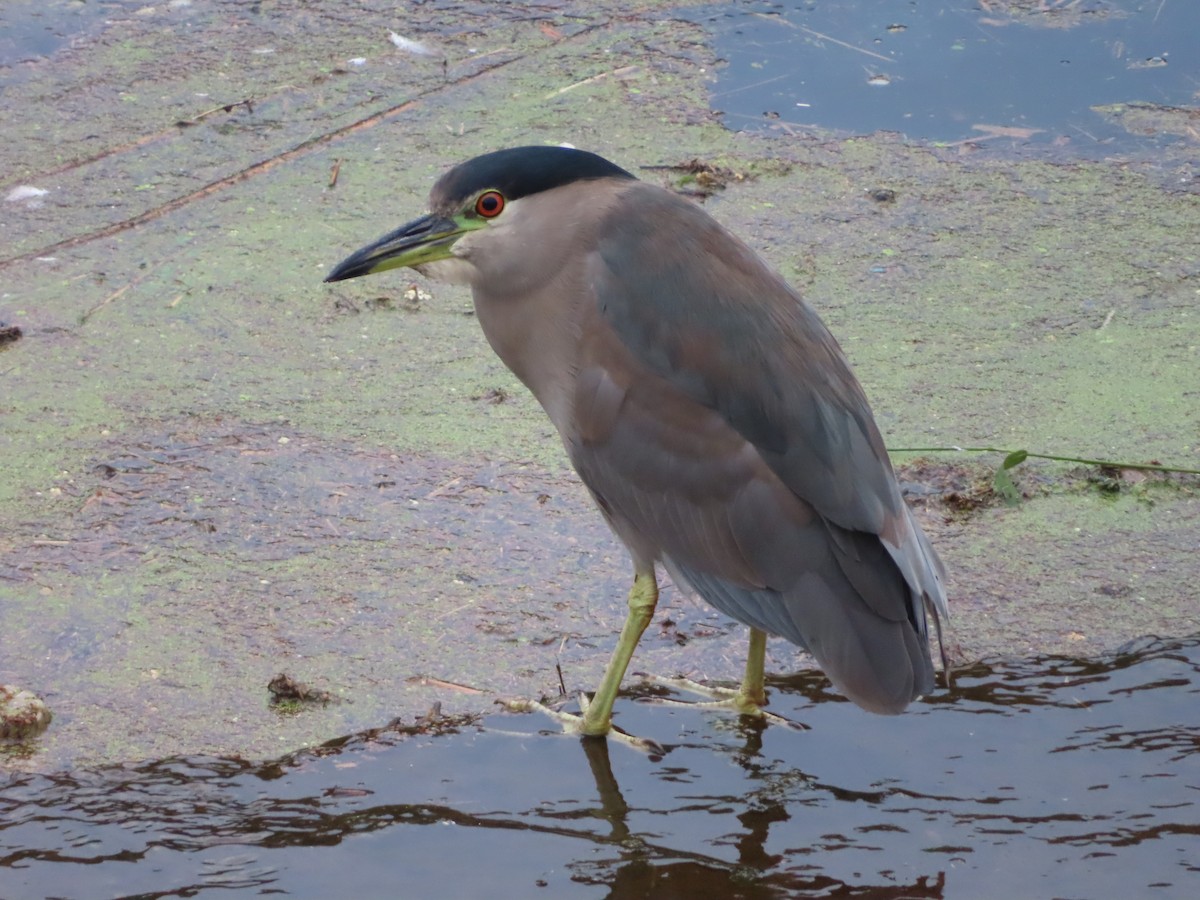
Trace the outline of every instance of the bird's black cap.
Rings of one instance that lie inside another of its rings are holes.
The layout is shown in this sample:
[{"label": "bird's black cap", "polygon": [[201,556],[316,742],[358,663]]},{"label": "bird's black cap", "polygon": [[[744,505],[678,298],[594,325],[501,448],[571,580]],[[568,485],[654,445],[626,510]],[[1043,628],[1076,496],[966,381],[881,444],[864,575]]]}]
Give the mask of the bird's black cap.
[{"label": "bird's black cap", "polygon": [[499,190],[510,201],[578,181],[599,178],[635,178],[632,174],[594,153],[571,148],[547,146],[526,146],[495,151],[471,159],[450,170],[437,181],[432,192],[433,205],[453,204],[487,189]]}]

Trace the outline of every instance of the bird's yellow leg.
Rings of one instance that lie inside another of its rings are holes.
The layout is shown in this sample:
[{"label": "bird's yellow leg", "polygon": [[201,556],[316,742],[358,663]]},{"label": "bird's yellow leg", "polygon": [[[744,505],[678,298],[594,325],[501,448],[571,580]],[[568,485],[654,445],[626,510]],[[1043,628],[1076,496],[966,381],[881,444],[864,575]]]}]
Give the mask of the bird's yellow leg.
[{"label": "bird's yellow leg", "polygon": [[709,701],[695,702],[664,699],[657,701],[665,704],[729,710],[744,715],[775,718],[762,709],[768,702],[765,687],[765,655],[767,636],[762,630],[750,627],[749,644],[743,679],[739,688],[735,690],[723,687],[704,685],[687,678],[666,678],[658,676],[645,676],[653,682],[713,698]]},{"label": "bird's yellow leg", "polygon": [[638,642],[652,618],[658,599],[658,587],[654,571],[636,573],[628,598],[628,613],[619,638],[601,681],[591,700],[586,702],[578,731],[586,735],[606,735],[611,729],[611,712],[621,684]]},{"label": "bird's yellow leg", "polygon": [[758,710],[767,703],[765,687],[765,654],[767,637],[764,632],[756,628],[750,627],[748,653],[743,680],[735,700],[736,707],[745,711]]},{"label": "bird's yellow leg", "polygon": [[653,741],[629,735],[612,726],[612,710],[622,681],[637,645],[653,615],[658,600],[658,588],[654,571],[636,573],[628,599],[629,610],[619,638],[598,688],[590,701],[582,692],[579,699],[582,715],[575,715],[555,710],[537,701],[508,701],[503,704],[512,711],[536,711],[546,714],[561,724],[565,732],[590,736],[608,736],[641,750],[657,753],[663,752],[662,748]]},{"label": "bird's yellow leg", "polygon": [[807,730],[805,726],[769,712],[763,708],[768,702],[765,687],[765,656],[767,636],[763,631],[752,627],[750,631],[747,659],[742,684],[737,690],[700,684],[690,679],[653,677],[649,676],[651,680],[663,685],[715,698],[709,701],[692,702],[661,698],[658,702],[664,704],[706,709],[719,709],[732,711],[740,715],[751,716],[799,730]]}]

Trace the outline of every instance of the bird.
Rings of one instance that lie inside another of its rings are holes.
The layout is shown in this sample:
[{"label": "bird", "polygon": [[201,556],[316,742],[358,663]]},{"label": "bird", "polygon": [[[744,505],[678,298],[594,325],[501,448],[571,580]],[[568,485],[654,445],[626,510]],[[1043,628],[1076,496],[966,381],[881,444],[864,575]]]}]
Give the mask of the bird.
[{"label": "bird", "polygon": [[559,433],[568,458],[608,525],[629,552],[634,574],[625,622],[596,692],[580,697],[580,716],[562,716],[566,729],[588,737],[613,734],[612,711],[622,680],[658,601],[658,569],[751,631],[742,686],[721,702],[744,714],[761,714],[767,701],[764,670],[767,635],[782,637],[807,651],[839,692],[870,713],[896,714],[936,687],[928,621],[933,622],[945,669],[942,629],[948,618],[944,565],[906,504],[866,396],[838,343],[806,299],[756,253],[693,201],[638,177],[596,153],[564,146],[523,146],[485,153],[452,167],[434,183],[425,214],[354,252],[328,272],[327,283],[406,266],[436,281],[470,285],[477,318],[492,349],[538,401]]}]

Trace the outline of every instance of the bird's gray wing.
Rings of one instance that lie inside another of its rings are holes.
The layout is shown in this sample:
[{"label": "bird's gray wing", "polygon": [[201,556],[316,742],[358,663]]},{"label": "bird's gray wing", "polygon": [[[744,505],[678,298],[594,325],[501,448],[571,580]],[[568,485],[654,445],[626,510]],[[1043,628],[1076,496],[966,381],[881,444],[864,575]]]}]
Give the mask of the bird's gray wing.
[{"label": "bird's gray wing", "polygon": [[715,410],[755,448],[791,489],[816,507],[822,516],[847,528],[881,534],[902,505],[886,452],[865,396],[835,340],[805,301],[755,254],[692,203],[648,185],[624,195],[638,208],[636,216],[614,209],[594,261],[592,282],[602,316],[638,360],[702,406]]},{"label": "bird's gray wing", "polygon": [[807,646],[839,686],[867,708],[894,710],[930,686],[922,597],[930,580],[940,595],[940,566],[903,504],[865,398],[834,340],[811,309],[751,252],[695,207],[655,188],[638,187],[638,216],[623,217],[620,204],[588,267],[595,304],[586,311],[576,384],[574,433],[565,436],[573,462],[621,537],[642,560],[661,558],[718,608],[747,623]]}]

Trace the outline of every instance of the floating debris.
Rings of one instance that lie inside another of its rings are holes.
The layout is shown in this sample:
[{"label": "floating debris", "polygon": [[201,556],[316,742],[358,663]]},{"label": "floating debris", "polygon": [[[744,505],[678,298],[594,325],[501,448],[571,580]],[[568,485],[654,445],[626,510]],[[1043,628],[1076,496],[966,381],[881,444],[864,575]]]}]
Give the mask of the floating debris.
[{"label": "floating debris", "polygon": [[403,52],[409,53],[413,55],[432,57],[439,55],[438,53],[422,42],[410,39],[400,35],[393,31],[389,31],[389,38],[393,45]]},{"label": "floating debris", "polygon": [[279,673],[268,684],[272,704],[296,703],[327,704],[335,699],[329,692],[315,688],[305,683],[299,681],[284,673]]},{"label": "floating debris", "polygon": [[1168,65],[1167,53],[1160,55],[1147,58],[1143,60],[1132,60],[1127,63],[1127,68],[1131,70],[1158,68],[1164,67]]},{"label": "floating debris", "polygon": [[1129,102],[1091,107],[1094,112],[1131,134],[1154,137],[1166,134],[1188,138],[1194,141],[1200,138],[1200,107],[1177,107],[1145,102]]},{"label": "floating debris", "polygon": [[673,188],[676,192],[688,196],[695,196],[703,199],[724,188],[730,183],[750,180],[751,175],[694,158],[674,165],[649,165],[641,167],[648,170],[666,170],[682,173],[682,176]]},{"label": "floating debris", "polygon": [[[40,198],[48,194],[50,191],[29,185],[20,185],[11,189],[4,199],[8,202],[39,201]],[[28,203],[27,205],[34,205],[34,203]]]},{"label": "floating debris", "polygon": [[427,291],[420,288],[416,285],[412,283],[404,292],[402,296],[402,305],[405,310],[411,312],[419,311],[423,303],[432,300],[432,295]]}]

